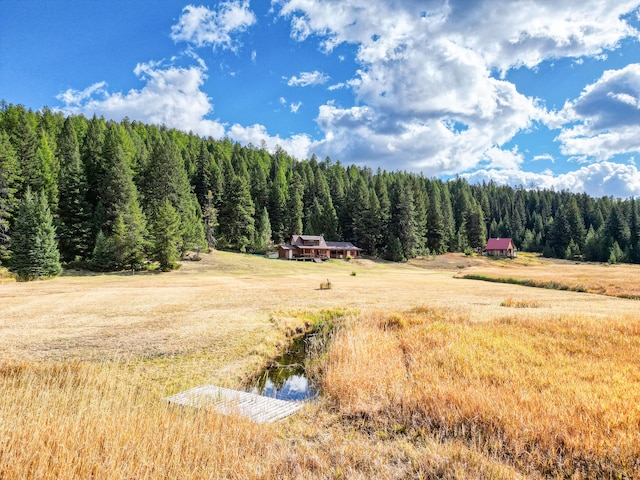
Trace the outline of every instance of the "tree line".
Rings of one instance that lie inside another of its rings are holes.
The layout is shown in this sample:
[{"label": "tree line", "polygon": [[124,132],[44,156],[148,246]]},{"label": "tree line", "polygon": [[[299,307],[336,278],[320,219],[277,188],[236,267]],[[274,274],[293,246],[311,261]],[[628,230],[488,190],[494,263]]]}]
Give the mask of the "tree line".
[{"label": "tree line", "polygon": [[637,206],[634,199],[599,198],[563,191],[516,188],[488,183],[472,185],[460,177],[445,181],[405,172],[387,172],[314,157],[300,162],[281,149],[271,153],[263,146],[243,146],[228,139],[214,139],[126,119],[120,122],[79,115],[66,116],[46,108],[35,112],[3,101],[0,105],[0,262],[24,278],[57,275],[61,264],[104,271],[141,268],[154,261],[164,270],[173,269],[182,254],[214,247],[244,252],[266,253],[295,234],[322,234],[329,240],[350,241],[364,249],[364,253],[396,261],[453,251],[470,251],[484,245],[488,237],[511,237],[518,249],[552,257],[600,261],[640,263],[640,237]]}]

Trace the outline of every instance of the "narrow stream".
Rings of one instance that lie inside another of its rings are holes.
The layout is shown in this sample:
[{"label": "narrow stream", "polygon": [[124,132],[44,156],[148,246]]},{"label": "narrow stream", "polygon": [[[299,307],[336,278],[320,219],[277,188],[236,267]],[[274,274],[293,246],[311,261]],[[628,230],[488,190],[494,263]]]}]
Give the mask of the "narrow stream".
[{"label": "narrow stream", "polygon": [[278,399],[301,401],[315,397],[318,393],[307,377],[304,364],[308,354],[308,349],[313,333],[296,338],[292,343],[289,349],[259,376],[248,389],[250,392]]}]

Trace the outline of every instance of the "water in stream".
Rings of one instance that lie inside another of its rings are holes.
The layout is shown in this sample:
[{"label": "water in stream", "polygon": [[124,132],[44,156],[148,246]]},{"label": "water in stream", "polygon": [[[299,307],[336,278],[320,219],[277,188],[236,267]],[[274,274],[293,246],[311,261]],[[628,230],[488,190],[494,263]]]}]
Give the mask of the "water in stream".
[{"label": "water in stream", "polygon": [[283,400],[293,400],[300,401],[312,398],[318,394],[306,375],[304,364],[308,354],[308,348],[311,336],[307,335],[298,338],[293,341],[291,347],[258,377],[250,389],[251,392]]}]

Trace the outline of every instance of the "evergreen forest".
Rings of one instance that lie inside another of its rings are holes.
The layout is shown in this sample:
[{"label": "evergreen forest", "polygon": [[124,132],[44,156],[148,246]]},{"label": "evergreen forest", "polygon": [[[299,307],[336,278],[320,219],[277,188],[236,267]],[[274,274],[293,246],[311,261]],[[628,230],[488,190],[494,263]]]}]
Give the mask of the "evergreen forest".
[{"label": "evergreen forest", "polygon": [[118,123],[95,117],[69,116],[45,108],[36,112],[3,101],[0,106],[0,263],[24,279],[58,275],[61,265],[104,271],[139,269],[152,262],[165,271],[176,267],[180,256],[213,248],[265,254],[294,234],[323,234],[327,240],[350,241],[363,249],[365,254],[400,262],[417,256],[481,248],[489,237],[511,237],[518,249],[551,257],[592,261],[640,263],[640,236],[636,199],[594,198],[586,194],[497,185],[493,183],[471,184],[459,177],[446,181],[406,172],[373,171],[365,166],[345,165],[329,158],[297,160],[281,149],[270,152],[263,146],[243,146],[228,139],[214,139],[126,119]]}]

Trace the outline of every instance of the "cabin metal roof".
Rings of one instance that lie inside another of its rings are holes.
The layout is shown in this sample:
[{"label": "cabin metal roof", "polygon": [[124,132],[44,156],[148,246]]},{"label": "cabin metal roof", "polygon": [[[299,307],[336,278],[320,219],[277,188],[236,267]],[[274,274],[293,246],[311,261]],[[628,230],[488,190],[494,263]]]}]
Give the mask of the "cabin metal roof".
[{"label": "cabin metal roof", "polygon": [[360,248],[355,246],[350,242],[339,242],[327,241],[326,243],[327,247],[328,247],[333,250],[361,250]]},{"label": "cabin metal roof", "polygon": [[513,246],[511,238],[492,238],[488,240],[485,250],[507,250],[514,247]]}]

